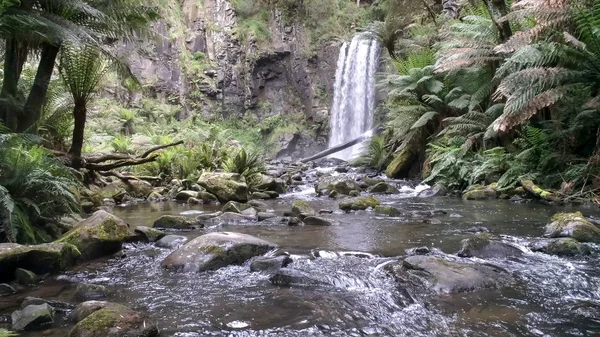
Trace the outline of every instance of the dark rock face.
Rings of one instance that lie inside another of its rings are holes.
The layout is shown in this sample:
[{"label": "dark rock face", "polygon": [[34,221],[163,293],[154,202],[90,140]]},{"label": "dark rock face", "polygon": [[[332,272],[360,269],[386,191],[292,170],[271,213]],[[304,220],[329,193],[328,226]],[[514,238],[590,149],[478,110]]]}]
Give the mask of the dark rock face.
[{"label": "dark rock face", "polygon": [[321,280],[313,275],[306,272],[294,269],[286,268],[282,268],[273,275],[269,279],[272,284],[283,287],[303,286],[307,287],[314,286],[330,285],[327,281]]},{"label": "dark rock face", "polygon": [[570,238],[557,238],[553,239],[542,239],[534,241],[529,244],[529,248],[533,251],[538,252],[542,252],[548,254],[554,255],[565,256],[586,255],[591,253],[591,249],[587,246],[581,243],[574,239]]},{"label": "dark rock face", "polygon": [[457,255],[463,257],[475,257],[487,259],[490,258],[505,258],[522,255],[522,251],[519,249],[507,243],[502,242],[500,238],[485,232],[481,232],[476,234],[469,238],[462,240],[461,244],[461,248]]},{"label": "dark rock face", "polygon": [[61,271],[73,265],[80,257],[80,252],[74,245],[67,243],[52,243],[28,246],[11,243],[2,243],[0,246],[0,281],[7,281],[12,279],[17,268],[23,268],[39,274],[51,273]]},{"label": "dark rock face", "polygon": [[293,261],[290,257],[286,255],[274,257],[261,257],[257,258],[251,262],[250,269],[252,271],[275,271],[284,267],[288,266]]},{"label": "dark rock face", "polygon": [[14,311],[11,316],[12,320],[12,329],[16,331],[33,330],[43,329],[46,326],[53,323],[54,309],[49,305],[45,303],[37,305],[29,305],[21,310]]}]

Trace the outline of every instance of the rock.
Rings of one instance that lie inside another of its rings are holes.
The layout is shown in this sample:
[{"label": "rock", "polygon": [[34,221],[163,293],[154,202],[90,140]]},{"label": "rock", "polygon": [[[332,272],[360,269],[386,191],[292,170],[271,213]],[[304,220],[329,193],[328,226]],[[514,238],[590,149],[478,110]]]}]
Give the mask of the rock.
[{"label": "rock", "polygon": [[11,316],[12,322],[12,330],[18,331],[33,330],[43,329],[46,326],[53,323],[54,311],[50,305],[43,303],[45,304],[34,305],[30,305],[21,310],[14,311]]},{"label": "rock", "polygon": [[477,185],[473,185],[468,188],[462,196],[463,200],[480,200],[497,199],[497,192],[492,188],[488,186]]},{"label": "rock", "polygon": [[451,261],[438,256],[424,255],[417,255],[408,257],[401,263],[388,265],[386,269],[391,271],[401,286],[414,287],[418,291],[424,287],[438,293],[458,293],[490,288],[497,288],[512,282],[512,279],[506,271],[496,267],[482,264],[464,263],[460,263]]},{"label": "rock", "polygon": [[105,206],[114,206],[116,204],[114,200],[112,199],[105,198],[104,200],[103,198],[102,205]]},{"label": "rock", "polygon": [[557,238],[553,239],[547,239],[537,240],[530,243],[529,246],[530,249],[535,252],[541,252],[553,255],[566,256],[587,255],[591,253],[591,249],[572,238]]},{"label": "rock", "polygon": [[157,327],[141,313],[134,311],[124,306],[114,305],[109,305],[104,308],[94,311],[75,325],[69,333],[68,337],[156,337],[160,334]]},{"label": "rock", "polygon": [[262,212],[258,212],[257,217],[258,221],[262,221],[276,217],[276,214],[274,213]]},{"label": "rock", "polygon": [[374,208],[379,205],[379,201],[375,198],[371,197],[358,197],[350,199],[340,202],[339,207],[342,211],[359,210],[364,210],[370,207]]},{"label": "rock", "polygon": [[268,206],[266,203],[255,200],[250,200],[249,202],[248,200],[248,205],[252,206],[254,208],[259,212],[266,212],[268,208]]},{"label": "rock", "polygon": [[377,184],[368,188],[367,192],[375,194],[394,194],[399,192],[397,188],[389,184],[384,182],[381,182]]},{"label": "rock", "polygon": [[154,191],[150,193],[147,198],[148,201],[157,202],[157,201],[161,201],[165,198],[162,195],[155,191]]},{"label": "rock", "polygon": [[199,194],[199,192],[191,190],[185,190],[178,192],[175,197],[176,200],[181,201],[188,201],[188,199],[193,198],[198,198]]},{"label": "rock", "polygon": [[255,220],[257,220],[258,211],[256,209],[251,207],[241,212],[241,215],[248,219]]},{"label": "rock", "polygon": [[101,187],[92,185],[87,193],[90,199],[95,205],[99,205],[102,200],[109,199],[114,201],[119,200],[128,192],[124,188],[115,183],[110,183],[105,186]]},{"label": "rock", "polygon": [[250,271],[275,271],[284,267],[288,266],[292,261],[290,257],[286,255],[274,257],[260,257],[252,261],[250,265]]},{"label": "rock", "polygon": [[220,209],[223,213],[227,212],[238,213],[242,213],[242,211],[253,207],[249,204],[244,204],[237,202],[233,201],[229,201]]},{"label": "rock", "polygon": [[144,198],[148,196],[153,190],[153,186],[149,182],[141,180],[130,180],[126,182],[121,180],[117,180],[114,184],[126,190],[128,194],[135,198]]},{"label": "rock", "polygon": [[30,285],[32,285],[38,282],[38,277],[36,274],[31,271],[25,269],[19,268],[18,267],[15,271],[15,278],[17,282],[18,283],[25,286]]},{"label": "rock", "polygon": [[507,243],[502,242],[499,237],[497,237],[488,233],[477,233],[471,237],[461,241],[461,247],[457,255],[461,257],[476,257],[485,259],[492,258],[507,258],[522,255],[522,251],[519,249]]},{"label": "rock", "polygon": [[110,302],[102,301],[97,301],[93,300],[80,303],[69,315],[69,319],[74,322],[77,323],[81,321],[93,313],[104,308],[108,308],[121,311],[128,310],[128,308],[120,304]]},{"label": "rock", "polygon": [[139,234],[143,236],[145,242],[155,242],[157,241],[166,235],[167,234],[161,231],[150,227],[144,226],[137,226],[134,231]]},{"label": "rock", "polygon": [[78,249],[73,245],[66,243],[49,243],[37,245],[21,245],[13,243],[0,243],[0,280],[11,280],[17,267],[33,271],[37,274],[53,273],[64,270],[75,264],[81,255]]},{"label": "rock", "polygon": [[199,196],[203,203],[213,203],[218,202],[218,198],[214,194],[204,191],[200,192],[199,191]]},{"label": "rock", "polygon": [[288,226],[298,226],[302,224],[302,222],[299,218],[295,217],[290,217],[287,222]]},{"label": "rock", "polygon": [[488,233],[491,231],[487,228],[482,226],[474,226],[466,229],[464,231],[468,233]]},{"label": "rock", "polygon": [[352,197],[356,197],[360,196],[360,192],[357,190],[352,190],[348,195]]},{"label": "rock", "polygon": [[274,199],[279,197],[279,193],[278,193],[274,191],[265,191],[262,193],[267,193],[265,194],[269,195],[270,200],[271,199]]},{"label": "rock", "polygon": [[314,210],[306,201],[302,200],[296,200],[293,202],[292,209],[292,216],[297,217],[301,220],[308,216],[312,216],[316,214]]},{"label": "rock", "polygon": [[193,205],[199,205],[204,204],[204,201],[201,199],[196,198],[192,197],[187,200],[187,201],[188,204]]},{"label": "rock", "polygon": [[245,223],[256,220],[256,216],[247,216],[242,214],[227,212],[212,218],[205,220],[204,224],[209,225],[221,226],[224,225],[237,225],[241,223]]},{"label": "rock", "polygon": [[0,286],[0,297],[3,296],[10,295],[16,293],[16,291],[13,287],[8,284],[4,283],[1,283]]},{"label": "rock", "polygon": [[318,214],[332,214],[333,212],[333,210],[325,209],[320,209],[318,212]]},{"label": "rock", "polygon": [[173,270],[194,271],[198,272],[202,271],[218,269],[233,264],[242,264],[249,259],[255,256],[260,256],[277,247],[276,245],[247,234],[228,232],[216,232],[203,235],[194,239],[187,243],[165,258],[161,265],[164,268]]},{"label": "rock", "polygon": [[447,193],[446,187],[440,184],[437,184],[432,187],[425,189],[421,191],[417,194],[417,197],[421,198],[425,198],[437,196],[445,196]]},{"label": "rock", "polygon": [[251,196],[250,197],[251,200],[262,200],[271,199],[271,196],[268,194],[264,192],[253,192]]},{"label": "rock", "polygon": [[332,225],[332,221],[322,217],[314,216],[308,216],[303,219],[303,221],[305,225],[318,226],[330,226]]},{"label": "rock", "polygon": [[235,173],[213,172],[205,172],[199,177],[198,184],[217,197],[220,202],[224,203],[229,201],[248,202],[248,187],[243,176]]},{"label": "rock", "polygon": [[401,215],[401,213],[397,208],[390,206],[376,206],[374,209],[375,212],[379,214],[383,214],[386,215],[393,217],[397,217]]},{"label": "rock", "polygon": [[421,247],[411,248],[406,251],[407,255],[426,255],[430,253],[431,253],[431,251],[428,247],[424,246]]},{"label": "rock", "polygon": [[170,229],[189,230],[191,229],[202,228],[203,224],[199,221],[195,219],[183,216],[167,215],[163,215],[154,221],[153,227],[159,228]]},{"label": "rock", "polygon": [[376,179],[368,177],[365,177],[361,179],[361,183],[362,182],[368,187],[376,185],[384,181],[380,179]]},{"label": "rock", "polygon": [[590,222],[579,212],[575,212],[573,213],[557,213],[552,218],[552,222],[546,226],[544,236],[552,238],[561,237],[570,237],[581,242],[585,242],[600,243],[600,229]]},{"label": "rock", "polygon": [[167,235],[162,238],[156,242],[156,246],[161,248],[174,249],[178,248],[182,245],[188,240],[185,236],[173,235]]},{"label": "rock", "polygon": [[328,195],[328,197],[334,199],[338,198],[339,194],[337,191],[331,191]]},{"label": "rock", "polygon": [[93,284],[85,284],[83,283],[78,285],[75,291],[75,296],[79,301],[94,300],[104,298],[108,295],[108,290],[105,286]]},{"label": "rock", "polygon": [[44,299],[40,298],[32,297],[26,297],[21,305],[21,310],[30,305],[34,305],[47,304],[51,306],[54,310],[59,311],[69,311],[74,310],[75,306],[69,303],[58,301]]},{"label": "rock", "polygon": [[68,243],[74,245],[81,253],[82,260],[88,260],[103,256],[108,255],[120,250],[124,241],[129,237],[131,232],[128,225],[121,219],[103,210],[98,210],[92,216],[82,221],[73,229],[60,238],[57,242]]},{"label": "rock", "polygon": [[269,281],[274,285],[286,287],[297,286],[303,286],[307,287],[314,286],[331,285],[324,281],[319,279],[313,275],[306,272],[294,269],[286,268],[282,268],[269,278]]},{"label": "rock", "polygon": [[410,146],[404,146],[402,149],[394,154],[394,157],[390,163],[387,167],[385,173],[388,178],[400,178],[405,177],[408,173],[411,167],[415,163],[414,157],[414,153]]},{"label": "rock", "polygon": [[284,181],[281,179],[274,178],[270,176],[266,175],[262,175],[262,182],[257,185],[256,188],[259,191],[274,191],[280,194],[286,193],[287,190]]},{"label": "rock", "polygon": [[315,185],[315,190],[318,195],[323,195],[327,190],[329,194],[334,191],[339,194],[349,195],[351,191],[360,191],[361,189],[359,185],[355,182],[353,178],[346,175],[342,175],[338,176],[321,176]]}]

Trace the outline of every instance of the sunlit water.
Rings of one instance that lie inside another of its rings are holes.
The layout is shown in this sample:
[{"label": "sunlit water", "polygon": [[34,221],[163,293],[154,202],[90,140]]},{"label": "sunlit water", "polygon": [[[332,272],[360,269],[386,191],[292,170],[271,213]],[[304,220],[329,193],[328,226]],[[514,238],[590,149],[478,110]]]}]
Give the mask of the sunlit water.
[{"label": "sunlit water", "polygon": [[[401,193],[381,198],[383,204],[396,206],[405,212],[424,210],[446,210],[446,215],[430,219],[392,218],[369,212],[346,214],[337,212],[337,201],[325,197],[316,199],[313,189],[306,188],[266,203],[279,214],[290,209],[293,199],[306,199],[316,209],[336,210],[325,216],[335,221],[331,227],[290,227],[276,222],[266,225],[255,223],[225,226],[188,232],[176,232],[192,238],[213,231],[225,230],[251,234],[278,244],[283,250],[293,254],[294,261],[289,267],[304,271],[326,283],[321,286],[283,288],[271,285],[268,273],[251,273],[248,266],[234,266],[211,272],[192,274],[173,273],[162,270],[158,264],[171,252],[148,244],[126,244],[126,258],[98,260],[46,281],[32,295],[71,301],[75,283],[83,282],[107,285],[113,291],[108,299],[147,312],[163,331],[162,336],[192,337],[203,336],[574,336],[591,336],[600,334],[600,268],[598,254],[588,257],[562,258],[531,252],[525,247],[532,238],[540,236],[551,215],[556,212],[574,210],[537,204],[514,204],[507,201],[464,201],[452,197],[417,198],[415,193],[424,186],[399,186]],[[448,254],[457,252],[461,240],[471,235],[466,230],[474,226],[482,226],[521,247],[526,253],[517,259],[487,261],[502,266],[515,276],[517,283],[501,289],[451,295],[410,294],[397,287],[382,266],[410,248],[422,246],[435,247]],[[131,225],[150,225],[162,214],[195,214],[216,209],[172,203],[157,203],[112,209]],[[9,314],[26,294],[0,300],[0,310]],[[66,324],[45,334],[49,336],[64,336],[70,327]],[[358,251],[373,254],[372,258],[338,254],[345,251]],[[599,215],[595,208],[583,208],[585,215]],[[23,336],[39,336],[35,333]]]}]

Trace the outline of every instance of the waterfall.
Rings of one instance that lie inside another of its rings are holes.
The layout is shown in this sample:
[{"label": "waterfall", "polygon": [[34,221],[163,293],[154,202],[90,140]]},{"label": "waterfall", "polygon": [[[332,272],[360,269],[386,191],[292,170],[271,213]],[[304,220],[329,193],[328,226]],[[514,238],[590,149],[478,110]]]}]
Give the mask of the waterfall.
[{"label": "waterfall", "polygon": [[[365,34],[355,35],[350,43],[344,43],[340,51],[337,65],[333,104],[331,112],[329,148],[339,145],[357,138],[372,128],[372,115],[375,103],[375,74],[378,64],[380,47],[378,41]],[[333,154],[333,157],[348,160],[359,154],[363,144],[359,144]]]}]

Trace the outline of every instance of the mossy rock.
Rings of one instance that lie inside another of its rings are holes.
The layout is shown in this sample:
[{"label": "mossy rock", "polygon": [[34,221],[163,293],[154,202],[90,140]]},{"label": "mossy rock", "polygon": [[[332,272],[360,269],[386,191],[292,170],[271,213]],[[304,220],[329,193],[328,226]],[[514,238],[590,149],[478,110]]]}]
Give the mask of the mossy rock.
[{"label": "mossy rock", "polygon": [[160,265],[164,268],[179,271],[199,272],[218,269],[230,265],[240,265],[253,257],[263,255],[269,251],[275,249],[277,246],[271,243],[247,234],[228,232],[216,232],[203,235],[190,241],[166,257]]},{"label": "mossy rock", "polygon": [[120,200],[128,192],[122,187],[115,183],[111,183],[102,187],[94,185],[90,186],[89,190],[83,193],[83,196],[89,200],[95,205],[97,206],[102,204],[104,199]]},{"label": "mossy rock", "polygon": [[409,146],[406,146],[398,152],[394,154],[393,159],[387,167],[385,173],[387,177],[392,178],[401,178],[406,177],[411,167],[414,163],[413,159],[414,155],[413,151],[411,150]]},{"label": "mossy rock", "polygon": [[553,239],[549,239],[537,240],[530,243],[529,248],[533,251],[537,252],[541,252],[553,255],[566,256],[587,255],[591,253],[591,249],[587,246],[572,238],[555,238]]},{"label": "mossy rock", "polygon": [[581,212],[575,212],[573,213],[557,213],[552,218],[552,222],[546,226],[545,236],[553,238],[562,237],[570,237],[581,242],[585,242],[600,243],[600,229],[586,219]]},{"label": "mossy rock", "polygon": [[472,185],[466,190],[462,196],[463,200],[482,200],[497,199],[497,192],[492,187],[479,185]]},{"label": "mossy rock", "polygon": [[291,212],[292,216],[300,218],[301,220],[308,216],[312,216],[316,215],[316,212],[307,202],[303,200],[295,200],[292,205],[292,210]]},{"label": "mossy rock", "polygon": [[114,184],[126,190],[128,194],[135,198],[146,198],[153,190],[153,186],[149,182],[141,180],[130,180],[126,182],[121,180],[117,180]]},{"label": "mossy rock", "polygon": [[163,215],[153,222],[153,228],[173,229],[186,230],[198,228],[202,228],[203,226],[201,222],[194,219],[183,216],[169,215]]},{"label": "mossy rock", "polygon": [[280,194],[286,193],[287,189],[285,184],[283,180],[266,175],[262,175],[262,181],[254,187],[258,191],[274,191]]},{"label": "mossy rock", "polygon": [[228,212],[237,213],[241,214],[244,211],[252,207],[250,204],[246,203],[241,203],[233,201],[228,201],[221,209],[222,213]]},{"label": "mossy rock", "polygon": [[159,240],[167,234],[162,231],[158,230],[151,227],[143,226],[137,226],[134,231],[135,233],[140,234],[144,242],[155,242]]},{"label": "mossy rock", "polygon": [[209,192],[203,191],[201,192],[199,192],[199,198],[205,203],[213,203],[218,202],[218,198],[213,194]]},{"label": "mossy rock", "polygon": [[157,337],[159,334],[158,328],[154,325],[142,314],[123,306],[109,306],[102,309],[95,311],[76,324],[69,333],[68,337]]},{"label": "mossy rock", "polygon": [[0,281],[7,281],[12,279],[17,268],[21,268],[32,271],[37,274],[55,273],[66,269],[74,265],[80,257],[81,253],[74,245],[67,243],[49,243],[29,246],[10,243],[2,243],[0,246]]},{"label": "mossy rock", "polygon": [[487,259],[488,258],[506,258],[523,255],[522,254],[521,250],[507,243],[502,242],[499,237],[493,235],[488,233],[483,232],[475,234],[471,237],[461,241],[461,247],[457,255],[463,257],[475,257]]},{"label": "mossy rock", "polygon": [[396,217],[401,215],[401,211],[396,208],[391,206],[376,206],[374,209],[375,212],[379,214],[388,215],[386,216]]},{"label": "mossy rock", "polygon": [[188,199],[193,198],[198,198],[199,194],[199,192],[198,191],[188,190],[184,190],[179,192],[178,192],[175,197],[176,200],[179,201],[188,201]]},{"label": "mossy rock", "polygon": [[68,243],[74,245],[81,253],[82,260],[88,260],[111,254],[120,250],[124,241],[130,237],[132,232],[128,225],[121,219],[110,213],[101,209],[88,218],[83,220],[74,228],[56,242]]},{"label": "mossy rock", "polygon": [[251,200],[264,200],[271,199],[270,195],[264,192],[253,192],[251,196],[250,197]]},{"label": "mossy rock", "polygon": [[54,322],[54,309],[46,303],[36,305],[31,305],[27,306],[21,310],[18,310],[12,313],[11,317],[12,321],[12,329],[16,331],[35,330],[43,329]]},{"label": "mossy rock", "polygon": [[68,316],[70,320],[77,323],[81,321],[93,313],[99,310],[107,308],[118,311],[125,312],[129,310],[126,306],[120,304],[104,301],[100,301],[92,300],[83,302],[77,305],[73,311]]},{"label": "mossy rock", "polygon": [[316,216],[308,216],[303,219],[304,224],[310,226],[330,226],[332,225],[332,221],[328,219],[322,217]]},{"label": "mossy rock", "polygon": [[533,180],[522,179],[520,182],[525,191],[534,196],[540,198],[550,201],[557,201],[558,199],[552,192],[548,191],[545,190],[534,184]]},{"label": "mossy rock", "polygon": [[374,208],[380,205],[380,201],[373,197],[369,196],[367,197],[357,197],[353,198],[340,202],[339,207],[342,211],[361,210],[365,210],[370,207]]},{"label": "mossy rock", "polygon": [[394,194],[399,192],[397,188],[389,184],[384,182],[381,182],[377,184],[372,186],[367,189],[367,192],[375,194]]},{"label": "mossy rock", "polygon": [[198,184],[217,197],[220,202],[225,203],[229,201],[233,201],[244,202],[248,201],[249,190],[244,177],[238,174],[219,172],[204,172],[198,180]]},{"label": "mossy rock", "polygon": [[365,177],[360,180],[365,183],[368,187],[374,186],[384,181],[380,179],[376,179],[368,177]]},{"label": "mossy rock", "polygon": [[315,185],[315,190],[318,195],[322,195],[326,192],[331,193],[335,191],[337,194],[348,195],[353,191],[357,191],[360,192],[361,188],[354,180],[352,177],[345,175],[339,176],[321,176]]},{"label": "mossy rock", "polygon": [[38,282],[39,278],[34,272],[21,268],[17,268],[15,271],[15,278],[18,284],[24,285],[25,286],[32,285]]}]

